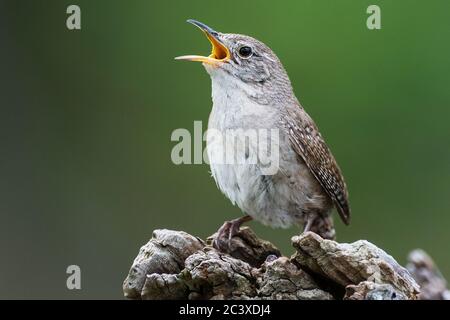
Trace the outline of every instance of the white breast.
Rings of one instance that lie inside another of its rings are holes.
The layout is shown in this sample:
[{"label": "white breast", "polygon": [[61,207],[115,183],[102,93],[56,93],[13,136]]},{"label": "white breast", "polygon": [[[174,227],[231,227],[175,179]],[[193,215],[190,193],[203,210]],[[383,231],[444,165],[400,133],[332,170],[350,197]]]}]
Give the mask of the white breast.
[{"label": "white breast", "polygon": [[[280,144],[278,149],[280,157],[278,163],[280,170],[274,175],[266,175],[259,164],[230,164],[224,163],[224,154],[230,152],[226,145],[208,136],[207,141],[207,152],[210,162],[211,172],[219,188],[233,203],[238,205],[243,211],[264,224],[276,227],[288,227],[293,224],[301,224],[303,220],[303,207],[307,207],[313,201],[324,201],[320,196],[320,187],[304,163],[292,149],[289,143],[282,143],[285,138],[284,131],[279,131]],[[228,129],[278,129],[278,121],[279,111],[271,106],[258,104],[248,96],[258,93],[224,72],[210,72],[212,80],[212,91],[213,107],[209,119],[208,130],[216,130],[224,135]],[[246,149],[245,140],[238,137],[236,142],[239,149]],[[257,141],[250,141],[250,149],[258,150]]]}]

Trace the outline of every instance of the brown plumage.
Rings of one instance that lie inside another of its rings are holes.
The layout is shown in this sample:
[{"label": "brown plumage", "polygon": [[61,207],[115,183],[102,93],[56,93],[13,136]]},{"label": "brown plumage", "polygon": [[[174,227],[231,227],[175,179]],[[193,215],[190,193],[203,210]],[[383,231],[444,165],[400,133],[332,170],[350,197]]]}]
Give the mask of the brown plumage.
[{"label": "brown plumage", "polygon": [[[213,107],[209,118],[208,129],[214,129],[222,134],[232,129],[275,131],[279,133],[279,140],[272,140],[271,144],[277,147],[277,171],[270,173],[266,173],[263,162],[251,163],[242,162],[224,163],[220,161],[222,155],[229,151],[226,144],[222,144],[213,139],[207,139],[207,149],[212,174],[220,190],[248,216],[226,222],[220,230],[215,242],[216,247],[225,251],[230,238],[238,231],[241,224],[254,218],[264,224],[274,227],[304,226],[304,230],[313,231],[328,239],[335,236],[331,212],[334,205],[345,224],[350,222],[350,211],[347,188],[337,163],[312,119],[301,106],[293,91],[290,80],[281,62],[272,50],[262,42],[245,35],[218,32],[199,22],[189,20],[205,33],[213,46],[212,53],[208,57],[189,55],[177,59],[202,62],[211,77]],[[245,134],[237,139],[238,150],[258,150],[261,143],[256,139],[247,140]]]},{"label": "brown plumage", "polygon": [[299,154],[332,201],[344,223],[348,225],[350,221],[350,211],[347,187],[340,169],[334,157],[326,144],[313,120],[300,105],[298,108],[288,109],[289,116],[285,117],[284,122],[288,130],[290,140],[295,151]]}]

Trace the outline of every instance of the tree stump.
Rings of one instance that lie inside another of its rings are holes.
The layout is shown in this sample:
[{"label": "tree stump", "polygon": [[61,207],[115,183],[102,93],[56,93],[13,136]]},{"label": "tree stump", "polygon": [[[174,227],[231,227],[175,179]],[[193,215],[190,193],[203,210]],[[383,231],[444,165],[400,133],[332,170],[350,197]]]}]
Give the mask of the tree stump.
[{"label": "tree stump", "polygon": [[231,241],[229,253],[219,252],[211,246],[214,235],[204,241],[183,231],[155,230],[152,239],[141,248],[123,284],[123,291],[126,298],[133,299],[188,299],[192,300],[219,299],[235,300],[242,299],[250,299],[329,300],[333,299],[370,300],[450,299],[450,294],[446,287],[446,283],[430,258],[421,250],[410,255],[408,269],[399,265],[394,258],[370,242],[362,240],[347,244],[325,239],[310,231],[292,238],[292,242],[295,252],[291,257],[282,256],[281,252],[271,243],[258,238],[250,228],[244,227]]}]

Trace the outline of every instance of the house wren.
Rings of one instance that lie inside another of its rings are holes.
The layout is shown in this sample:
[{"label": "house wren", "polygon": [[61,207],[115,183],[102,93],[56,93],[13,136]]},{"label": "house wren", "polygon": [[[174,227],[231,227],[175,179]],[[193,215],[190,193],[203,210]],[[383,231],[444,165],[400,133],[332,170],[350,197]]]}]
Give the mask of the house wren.
[{"label": "house wren", "polygon": [[[239,230],[242,223],[254,219],[266,225],[286,228],[292,225],[304,225],[304,231],[314,231],[326,238],[334,238],[334,228],[330,213],[334,206],[345,224],[349,224],[350,212],[347,189],[341,171],[312,118],[308,115],[295,96],[288,76],[279,59],[270,48],[263,43],[251,37],[243,35],[217,32],[204,24],[194,20],[187,20],[202,30],[212,44],[212,53],[207,57],[190,55],[176,58],[176,59],[202,62],[212,80],[212,94],[213,106],[209,119],[208,128],[224,133],[232,129],[258,129],[277,130],[278,170],[273,174],[266,174],[261,163],[225,163],[218,161],[218,155],[228,151],[226,146],[207,140],[207,151],[210,162],[211,172],[220,190],[247,215],[225,223],[220,229],[214,243],[214,247],[227,252],[230,240]],[[239,148],[249,151],[258,149],[257,141],[253,139],[248,140],[238,139]]]}]

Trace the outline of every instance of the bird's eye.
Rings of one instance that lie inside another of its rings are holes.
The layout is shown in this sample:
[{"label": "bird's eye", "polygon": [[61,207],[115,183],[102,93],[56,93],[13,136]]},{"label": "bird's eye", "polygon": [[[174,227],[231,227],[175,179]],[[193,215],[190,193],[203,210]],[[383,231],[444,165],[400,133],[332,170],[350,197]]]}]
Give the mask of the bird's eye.
[{"label": "bird's eye", "polygon": [[253,52],[251,48],[247,46],[241,46],[239,50],[239,56],[243,58],[248,58],[252,56]]}]

